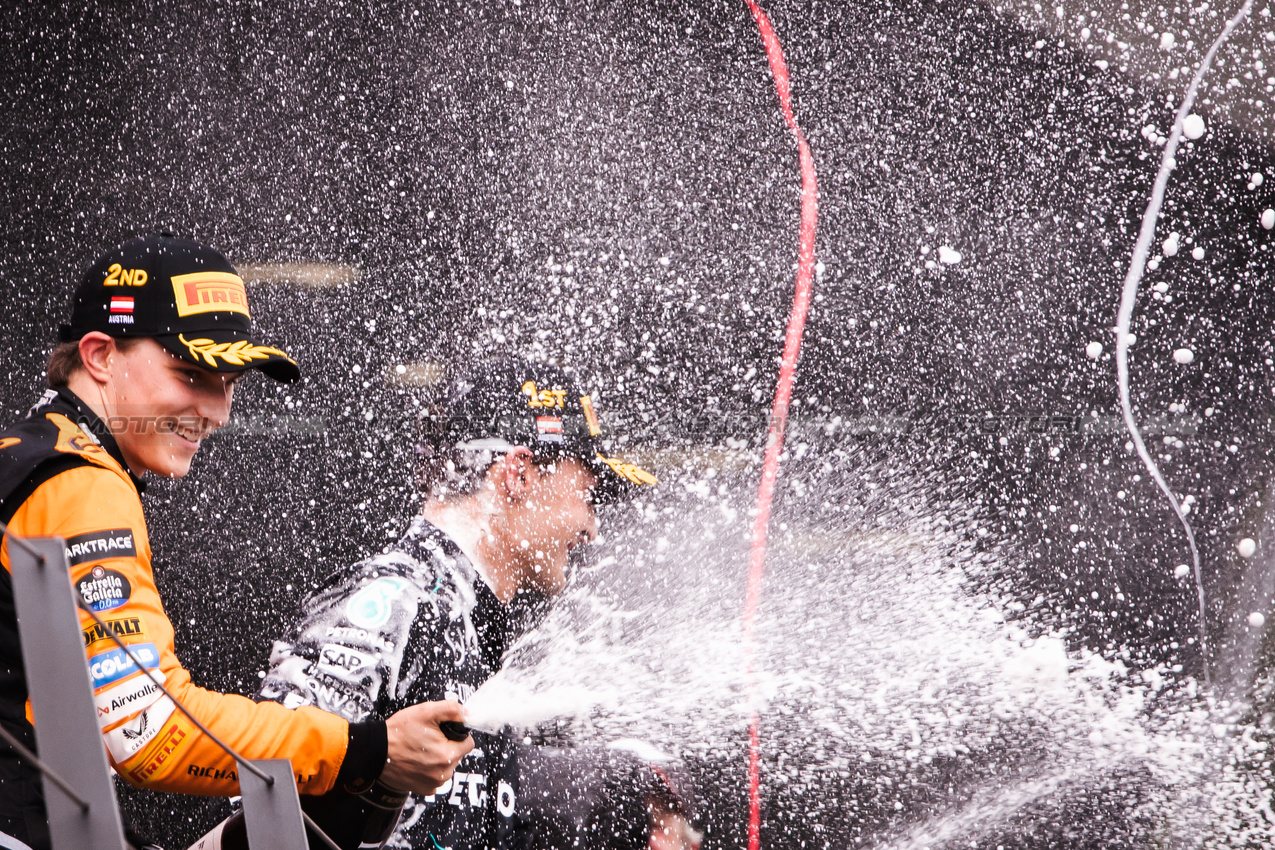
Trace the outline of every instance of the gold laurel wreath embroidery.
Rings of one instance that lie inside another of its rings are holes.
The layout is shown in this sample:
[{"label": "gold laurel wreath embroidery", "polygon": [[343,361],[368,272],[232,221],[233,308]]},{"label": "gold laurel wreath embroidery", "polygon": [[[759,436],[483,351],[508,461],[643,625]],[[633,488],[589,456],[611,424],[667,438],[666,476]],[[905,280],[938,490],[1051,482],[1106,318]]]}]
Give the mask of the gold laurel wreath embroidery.
[{"label": "gold laurel wreath embroidery", "polygon": [[626,463],[614,458],[608,458],[598,453],[598,457],[619,475],[632,483],[652,485],[658,483],[657,477],[633,464]]},{"label": "gold laurel wreath embroidery", "polygon": [[202,358],[215,369],[218,365],[216,358],[221,357],[228,365],[243,366],[251,365],[254,360],[267,359],[273,355],[282,356],[290,362],[296,363],[286,353],[276,348],[256,345],[247,341],[239,341],[227,343],[215,343],[212,339],[202,338],[188,340],[179,334],[179,341],[185,345],[196,360]]}]

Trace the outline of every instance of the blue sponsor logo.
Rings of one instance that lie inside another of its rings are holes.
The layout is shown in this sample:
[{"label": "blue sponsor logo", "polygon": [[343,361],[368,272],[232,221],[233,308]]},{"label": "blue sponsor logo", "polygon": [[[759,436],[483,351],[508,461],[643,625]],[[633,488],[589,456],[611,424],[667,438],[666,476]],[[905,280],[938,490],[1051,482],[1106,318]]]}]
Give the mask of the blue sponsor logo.
[{"label": "blue sponsor logo", "polygon": [[[98,689],[139,671],[138,667],[123,650],[119,648],[93,656],[88,661],[94,689]],[[159,667],[160,654],[156,645],[151,643],[130,644],[129,649],[146,670]]]}]

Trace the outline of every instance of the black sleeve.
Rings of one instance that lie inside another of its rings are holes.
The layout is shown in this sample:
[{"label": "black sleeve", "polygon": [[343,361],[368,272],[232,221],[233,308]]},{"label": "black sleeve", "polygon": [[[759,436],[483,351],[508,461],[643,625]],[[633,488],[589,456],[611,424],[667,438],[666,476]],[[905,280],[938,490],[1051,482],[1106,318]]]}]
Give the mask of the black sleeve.
[{"label": "black sleeve", "polygon": [[354,793],[360,793],[370,787],[383,771],[388,755],[388,738],[386,722],[380,719],[349,724],[349,739],[346,754],[333,786]]}]

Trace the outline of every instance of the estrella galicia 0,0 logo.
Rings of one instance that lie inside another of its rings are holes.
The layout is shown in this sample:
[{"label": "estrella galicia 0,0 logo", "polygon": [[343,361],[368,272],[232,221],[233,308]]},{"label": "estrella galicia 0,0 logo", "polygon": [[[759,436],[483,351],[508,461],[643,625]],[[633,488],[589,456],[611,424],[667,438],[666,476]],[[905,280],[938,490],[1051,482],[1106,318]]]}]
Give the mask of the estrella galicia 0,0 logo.
[{"label": "estrella galicia 0,0 logo", "polygon": [[128,601],[131,595],[131,585],[128,579],[119,572],[99,566],[94,566],[90,573],[79,580],[76,584],[77,589],[88,605],[95,613],[120,607]]}]

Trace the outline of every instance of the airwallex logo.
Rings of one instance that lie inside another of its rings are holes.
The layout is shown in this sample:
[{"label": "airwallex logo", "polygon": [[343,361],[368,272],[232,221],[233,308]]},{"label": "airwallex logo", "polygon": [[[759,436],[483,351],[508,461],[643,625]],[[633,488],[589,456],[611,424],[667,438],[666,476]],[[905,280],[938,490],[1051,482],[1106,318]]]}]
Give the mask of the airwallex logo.
[{"label": "airwallex logo", "polygon": [[[123,682],[103,690],[95,696],[95,703],[99,724],[104,729],[135,712],[151,705],[162,697],[163,693],[155,682],[146,676],[140,676],[131,680]],[[161,682],[167,682],[163,673],[155,673],[156,678]]]}]

